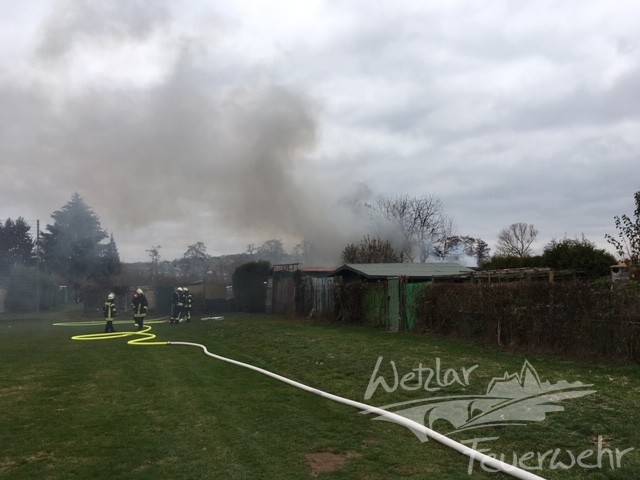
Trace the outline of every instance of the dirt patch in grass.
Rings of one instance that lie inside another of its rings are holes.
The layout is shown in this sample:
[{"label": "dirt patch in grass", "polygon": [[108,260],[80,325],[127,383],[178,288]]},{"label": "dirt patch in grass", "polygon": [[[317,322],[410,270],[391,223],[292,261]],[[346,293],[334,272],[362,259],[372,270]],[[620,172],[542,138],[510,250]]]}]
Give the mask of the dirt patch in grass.
[{"label": "dirt patch in grass", "polygon": [[18,465],[17,461],[16,461],[9,457],[4,457],[4,458],[0,460],[0,474],[3,474],[8,472],[13,468]]},{"label": "dirt patch in grass", "polygon": [[14,458],[6,456],[0,460],[0,474],[4,474],[9,472],[13,469],[18,467],[23,464],[45,463],[49,467],[53,467],[57,462],[56,456],[51,452],[38,451],[34,453],[26,455],[22,457],[16,457]]},{"label": "dirt patch in grass", "polygon": [[339,453],[329,452],[318,452],[316,453],[309,453],[305,455],[306,460],[310,467],[312,476],[317,476],[322,473],[333,472],[340,470],[349,460],[362,456],[358,453],[354,452]]}]

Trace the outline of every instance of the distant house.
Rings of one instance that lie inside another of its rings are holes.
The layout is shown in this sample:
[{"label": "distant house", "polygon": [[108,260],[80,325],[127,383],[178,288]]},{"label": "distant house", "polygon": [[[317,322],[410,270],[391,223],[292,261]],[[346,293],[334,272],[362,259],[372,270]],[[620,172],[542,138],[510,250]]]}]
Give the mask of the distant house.
[{"label": "distant house", "polygon": [[611,275],[612,280],[616,282],[626,282],[632,280],[636,280],[638,277],[638,269],[633,267],[630,263],[621,263],[619,264],[613,265],[610,267]]}]

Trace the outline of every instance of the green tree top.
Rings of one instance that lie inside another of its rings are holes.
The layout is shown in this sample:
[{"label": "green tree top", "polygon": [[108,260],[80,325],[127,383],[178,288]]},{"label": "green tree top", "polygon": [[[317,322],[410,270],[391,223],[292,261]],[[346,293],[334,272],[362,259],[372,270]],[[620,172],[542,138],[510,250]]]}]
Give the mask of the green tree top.
[{"label": "green tree top", "polygon": [[45,232],[42,232],[42,248],[45,264],[50,271],[58,274],[76,289],[83,284],[89,277],[100,274],[104,247],[101,242],[109,236],[101,227],[99,218],[85,202],[77,192],[72,195],[71,200],[60,209],[52,213],[53,224],[47,224]]},{"label": "green tree top", "polygon": [[610,275],[610,266],[615,263],[615,258],[603,249],[598,249],[595,244],[583,237],[580,239],[564,239],[559,241],[554,240],[544,247],[543,260],[543,265],[559,270],[572,270],[581,273],[590,277],[598,277]]},{"label": "green tree top", "polygon": [[0,273],[7,273],[14,266],[18,264],[27,265],[33,262],[34,258],[33,252],[35,243],[29,234],[30,227],[21,216],[17,220],[7,219],[4,224],[0,223]]},{"label": "green tree top", "polygon": [[107,277],[118,274],[121,270],[121,263],[118,250],[113,235],[111,233],[109,242],[105,245],[101,245],[101,260],[102,268],[100,273]]}]

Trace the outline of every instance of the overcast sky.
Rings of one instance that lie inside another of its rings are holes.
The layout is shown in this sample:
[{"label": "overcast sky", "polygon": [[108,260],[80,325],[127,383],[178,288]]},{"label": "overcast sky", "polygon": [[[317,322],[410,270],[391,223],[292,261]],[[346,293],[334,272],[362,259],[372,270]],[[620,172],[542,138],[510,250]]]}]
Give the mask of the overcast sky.
[{"label": "overcast sky", "polygon": [[42,227],[78,191],[116,240],[122,261],[147,261],[149,247],[160,244],[161,260],[181,257],[189,245],[202,241],[211,255],[240,253],[269,239],[281,239],[288,249],[305,238],[338,255],[345,242],[359,240],[367,228],[349,205],[397,195],[437,195],[461,234],[483,238],[493,250],[498,232],[514,222],[533,223],[539,231],[538,252],[552,239],[584,237],[609,250],[604,234],[615,234],[613,215],[633,214],[633,195],[640,187],[640,3],[635,1],[399,1],[387,2],[257,1],[54,1],[20,2],[0,0],[0,219],[23,217],[33,224],[40,218]]}]

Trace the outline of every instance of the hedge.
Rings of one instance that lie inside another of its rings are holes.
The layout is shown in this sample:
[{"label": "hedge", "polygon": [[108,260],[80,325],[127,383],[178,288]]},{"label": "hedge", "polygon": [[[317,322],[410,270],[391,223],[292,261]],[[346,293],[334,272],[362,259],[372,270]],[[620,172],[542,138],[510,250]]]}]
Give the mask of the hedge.
[{"label": "hedge", "polygon": [[584,357],[617,359],[640,362],[640,285],[636,283],[624,283],[571,281],[550,283],[544,282],[524,282],[493,284],[435,284],[424,290],[421,301],[417,304],[416,329],[448,335],[477,338],[490,344],[531,351],[548,351]]}]

